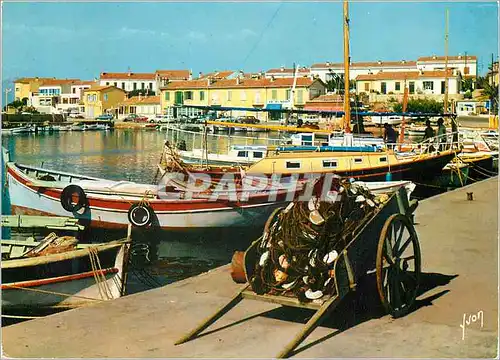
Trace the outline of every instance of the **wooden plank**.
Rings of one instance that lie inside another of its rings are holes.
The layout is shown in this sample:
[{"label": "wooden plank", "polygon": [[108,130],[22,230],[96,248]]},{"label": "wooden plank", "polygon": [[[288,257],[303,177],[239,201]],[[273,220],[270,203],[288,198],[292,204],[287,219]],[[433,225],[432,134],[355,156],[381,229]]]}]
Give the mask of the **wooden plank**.
[{"label": "wooden plank", "polygon": [[229,311],[235,306],[243,299],[242,294],[244,290],[248,288],[248,285],[247,285],[225,305],[215,312],[216,313],[204,320],[199,326],[194,329],[174,343],[177,345],[190,341]]},{"label": "wooden plank", "polygon": [[317,310],[330,298],[325,296],[325,299],[318,299],[318,302],[313,302],[301,303],[297,298],[285,296],[275,295],[269,295],[265,294],[263,295],[259,295],[250,290],[248,290],[243,292],[243,298],[248,299],[261,301],[278,304],[285,306],[289,306],[293,307],[310,309]]},{"label": "wooden plank", "polygon": [[305,326],[285,348],[280,354],[278,354],[277,358],[285,358],[289,357],[290,353],[319,325],[336,306],[340,301],[340,296],[333,296],[328,299],[314,315],[308,321]]},{"label": "wooden plank", "polygon": [[52,229],[79,230],[83,230],[85,226],[78,224],[78,219],[68,217],[46,216],[15,215],[3,215],[1,225],[3,227],[16,227],[25,228],[38,227]]}]

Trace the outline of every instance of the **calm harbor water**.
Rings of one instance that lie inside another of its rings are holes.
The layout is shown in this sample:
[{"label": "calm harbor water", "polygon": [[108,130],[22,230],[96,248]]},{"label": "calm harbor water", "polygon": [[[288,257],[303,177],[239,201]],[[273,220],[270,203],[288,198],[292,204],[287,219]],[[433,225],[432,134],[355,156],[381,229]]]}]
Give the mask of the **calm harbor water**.
[{"label": "calm harbor water", "polygon": [[[9,151],[12,160],[22,164],[26,164],[91,176],[117,180],[128,180],[145,183],[152,183],[167,134],[159,131],[138,131],[117,129],[112,131],[64,132],[49,134],[20,134],[12,136],[2,136],[2,145]],[[159,286],[203,272],[220,265],[229,263],[235,250],[244,250],[261,232],[260,228],[251,229],[228,229],[209,231],[161,232],[152,232],[138,231],[133,233],[134,245],[132,249],[132,260],[134,265],[130,274],[127,286],[128,294]],[[93,231],[84,235],[86,240],[98,242],[124,237],[124,232]],[[209,137],[208,144],[211,151],[228,146],[228,139]],[[201,146],[201,135],[196,135],[193,144],[193,135],[188,135],[174,140],[185,140],[188,149]],[[232,143],[264,144],[263,140],[250,141],[246,140],[232,141]],[[268,136],[274,138],[279,136],[275,133],[259,133],[258,137],[262,139]],[[8,213],[8,207],[2,206],[2,213]]]}]

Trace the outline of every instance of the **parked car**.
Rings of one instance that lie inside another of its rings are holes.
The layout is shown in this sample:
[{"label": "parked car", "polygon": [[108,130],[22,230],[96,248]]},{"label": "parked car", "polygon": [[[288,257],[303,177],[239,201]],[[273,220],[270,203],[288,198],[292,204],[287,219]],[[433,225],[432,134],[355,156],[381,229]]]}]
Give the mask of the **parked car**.
[{"label": "parked car", "polygon": [[71,118],[79,119],[83,119],[84,118],[83,114],[77,113],[72,113],[74,112],[68,114],[70,115],[67,115]]},{"label": "parked car", "polygon": [[155,118],[150,119],[150,122],[153,123],[170,123],[175,122],[175,120],[172,116],[168,115],[163,115],[159,114],[154,117]]},{"label": "parked car", "polygon": [[124,121],[129,122],[148,122],[149,120],[147,117],[138,115],[136,114],[129,114],[124,120]]},{"label": "parked car", "polygon": [[113,115],[111,114],[102,114],[95,118],[97,120],[111,120],[113,119]]}]

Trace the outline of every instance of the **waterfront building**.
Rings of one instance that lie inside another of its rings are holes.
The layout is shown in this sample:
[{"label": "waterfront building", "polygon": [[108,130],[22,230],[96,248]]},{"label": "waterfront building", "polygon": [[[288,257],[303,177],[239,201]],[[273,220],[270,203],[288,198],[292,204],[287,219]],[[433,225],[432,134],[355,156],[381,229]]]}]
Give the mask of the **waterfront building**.
[{"label": "waterfront building", "polygon": [[[445,90],[445,72],[437,70],[435,71],[385,72],[379,72],[375,74],[364,74],[356,76],[356,93],[369,96],[369,102],[385,102],[392,98],[401,101],[404,93],[405,83],[408,88],[409,98],[432,98],[438,101],[443,101]],[[449,99],[453,99],[457,100],[463,98],[460,93],[461,87],[461,76],[459,71],[455,70],[448,70],[448,89]]]},{"label": "waterfront building", "polygon": [[[386,72],[433,71],[445,69],[445,56],[428,56],[420,57],[415,61],[410,60],[390,61],[360,62],[354,62],[350,64],[350,74],[353,79],[360,75],[365,75],[376,74],[380,72]],[[477,57],[468,55],[467,56],[460,55],[456,56],[448,56],[448,69],[455,70],[460,73],[462,77],[470,77],[475,79],[477,75]],[[324,62],[311,65],[311,74],[317,76],[325,82],[335,78],[339,74],[343,76],[344,72],[344,63]]]},{"label": "waterfront building", "polygon": [[54,78],[47,78],[33,77],[31,78],[27,77],[15,79],[14,84],[15,96],[15,100],[22,101],[24,98],[28,105],[32,105],[31,104],[30,100],[34,93],[38,93],[39,86],[43,81],[47,80],[56,79]]},{"label": "waterfront building", "polygon": [[[282,67],[273,69],[270,69],[265,72],[265,77],[268,78],[286,78],[291,77],[292,79],[295,75],[295,69],[293,68],[285,68],[283,65]],[[298,70],[298,76],[301,77],[306,77],[311,75],[311,71],[309,68],[305,67],[300,67]]]},{"label": "waterfront building", "polygon": [[[375,74],[382,71],[385,72],[403,72],[417,70],[415,61],[409,61],[405,60],[397,61],[379,61],[372,62],[354,62],[350,64],[350,76],[353,80],[359,75]],[[336,79],[338,74],[343,77],[344,71],[344,64],[342,63],[324,62],[326,63],[316,63],[311,66],[311,74],[318,77],[325,82]]]},{"label": "waterfront building", "polygon": [[[468,56],[459,55],[457,56],[448,56],[448,63],[447,68],[453,70],[457,70],[462,76],[466,76],[475,78],[477,75],[477,56]],[[433,55],[433,56],[420,57],[417,61],[417,69],[419,70],[426,71],[445,70],[445,57]]]},{"label": "waterfront building", "polygon": [[132,73],[134,72],[118,73],[103,72],[100,74],[99,83],[100,86],[113,86],[128,92],[136,90],[147,90],[155,92],[157,88],[156,87],[156,73]]},{"label": "waterfront building", "polygon": [[71,89],[72,85],[82,80],[77,79],[46,79],[41,82],[38,88],[38,92],[33,92],[30,100],[31,106],[35,107],[40,113],[51,114],[59,114],[66,110],[72,106],[77,108],[80,99],[71,93]]},{"label": "waterfront building", "polygon": [[155,89],[155,95],[160,95],[156,91],[162,87],[162,86],[166,86],[169,82],[176,81],[184,81],[192,79],[192,74],[190,70],[156,70],[155,75],[156,88]]},{"label": "waterfront building", "polygon": [[[262,78],[252,79],[239,77],[231,79],[214,80],[210,78],[171,83],[161,89],[161,107],[167,114],[175,117],[181,115],[190,115],[189,112],[193,112],[197,109],[182,108],[183,105],[195,105],[265,109],[303,108],[306,102],[324,94],[326,90],[325,84],[319,79],[313,79],[309,77],[297,78],[294,87],[294,78]],[[232,116],[241,116],[252,115],[262,120],[268,120],[268,112],[238,111],[233,111]],[[281,118],[281,113],[272,113],[272,118]]]},{"label": "waterfront building", "polygon": [[105,113],[111,113],[117,116],[118,114],[118,105],[125,100],[126,92],[120,88],[113,86],[107,86],[95,85],[88,89],[83,90],[83,102],[85,110],[85,118],[94,118]]},{"label": "waterfront building", "polygon": [[160,95],[152,96],[141,96],[139,95],[126,99],[118,105],[118,114],[117,118],[121,119],[131,114],[136,114],[141,116],[145,116],[149,118],[154,118],[156,115],[161,114]]}]

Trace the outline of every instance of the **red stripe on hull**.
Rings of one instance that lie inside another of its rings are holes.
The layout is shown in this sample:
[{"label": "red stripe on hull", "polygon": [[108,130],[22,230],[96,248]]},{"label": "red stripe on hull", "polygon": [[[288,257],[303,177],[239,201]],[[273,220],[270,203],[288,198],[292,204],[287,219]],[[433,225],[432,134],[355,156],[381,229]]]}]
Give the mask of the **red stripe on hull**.
[{"label": "red stripe on hull", "polygon": [[26,281],[9,284],[5,284],[1,285],[1,290],[15,290],[19,287],[23,288],[36,287],[44,285],[83,279],[85,278],[94,277],[94,274],[101,275],[111,274],[118,273],[118,268],[110,268],[108,269],[99,270],[95,272],[91,271],[79,274],[69,275],[52,278],[36,280]]},{"label": "red stripe on hull", "polygon": [[[206,199],[180,200],[171,200],[153,199],[148,202],[155,212],[170,212],[196,210],[216,210],[229,207],[240,208],[244,208],[249,205],[266,204],[274,203],[276,201],[266,201],[270,195],[264,194],[258,196],[250,197],[247,202],[235,202],[219,200],[215,201],[210,201]],[[114,211],[128,211],[132,204],[141,200],[139,198],[137,201],[131,200],[101,199],[91,195],[87,195],[88,203],[91,208],[99,208]],[[20,174],[9,166],[8,173],[17,181],[33,191],[48,197],[56,201],[60,201],[62,190],[37,187],[32,185],[28,185],[30,179]],[[288,196],[286,192],[278,193],[277,202],[282,201]]]}]

